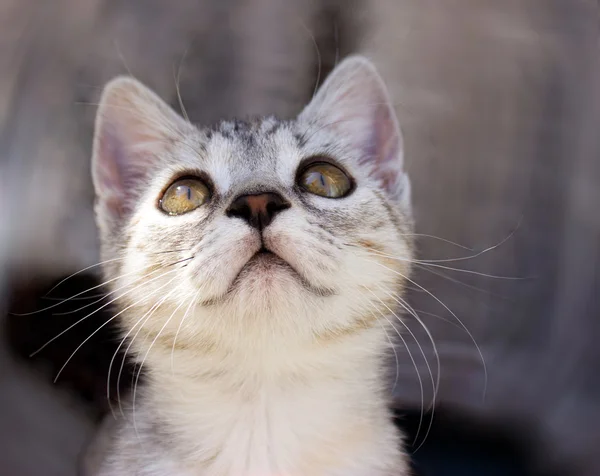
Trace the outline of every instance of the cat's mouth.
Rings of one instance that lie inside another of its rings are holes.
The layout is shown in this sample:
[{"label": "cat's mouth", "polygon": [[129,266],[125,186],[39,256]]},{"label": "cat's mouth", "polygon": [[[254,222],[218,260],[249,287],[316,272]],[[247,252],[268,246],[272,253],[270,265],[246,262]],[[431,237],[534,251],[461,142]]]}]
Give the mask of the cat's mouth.
[{"label": "cat's mouth", "polygon": [[266,283],[274,279],[276,280],[279,273],[285,273],[293,276],[301,287],[321,297],[326,297],[335,294],[332,290],[319,287],[312,284],[297,270],[286,260],[270,249],[263,244],[260,249],[255,252],[242,267],[231,283],[227,291],[221,298],[208,301],[204,303],[205,305],[216,304],[234,295],[238,288],[246,283],[247,278],[254,278],[258,277]]},{"label": "cat's mouth", "polygon": [[270,250],[268,249],[263,245],[250,259],[247,264],[251,261],[255,259],[270,259],[279,260],[284,263],[287,264],[287,262],[281,258],[276,254]]},{"label": "cat's mouth", "polygon": [[283,267],[287,268],[293,272],[293,273],[298,274],[297,272],[287,261],[280,257],[280,256],[263,245],[245,264],[240,271],[240,275],[255,265],[266,265],[264,266],[274,265]]}]

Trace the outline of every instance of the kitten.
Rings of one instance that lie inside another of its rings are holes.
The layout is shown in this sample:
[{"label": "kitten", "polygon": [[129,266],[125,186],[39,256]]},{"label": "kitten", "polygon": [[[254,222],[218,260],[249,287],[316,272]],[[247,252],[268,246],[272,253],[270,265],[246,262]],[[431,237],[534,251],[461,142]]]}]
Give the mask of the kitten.
[{"label": "kitten", "polygon": [[407,476],[408,464],[388,407],[388,388],[384,365],[393,332],[391,311],[409,273],[411,221],[409,180],[403,169],[402,137],[385,86],[369,60],[350,56],[337,67],[296,120],[261,119],[251,122],[223,122],[213,128],[195,128],[139,82],[121,77],[106,85],[98,111],[93,156],[93,178],[97,197],[96,214],[106,275],[119,305],[117,315],[129,348],[147,375],[145,384],[134,392],[124,417],[110,435],[97,475],[304,476]]}]

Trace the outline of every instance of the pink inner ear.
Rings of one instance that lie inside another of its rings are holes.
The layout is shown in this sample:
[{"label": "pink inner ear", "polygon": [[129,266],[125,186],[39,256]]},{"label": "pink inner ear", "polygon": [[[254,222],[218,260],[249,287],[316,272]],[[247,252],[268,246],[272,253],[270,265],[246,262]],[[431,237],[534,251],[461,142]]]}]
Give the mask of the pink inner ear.
[{"label": "pink inner ear", "polygon": [[123,216],[125,193],[122,172],[125,160],[123,146],[114,127],[110,124],[103,122],[100,126],[97,132],[96,143],[96,147],[94,159],[94,174],[96,190],[97,195],[102,204],[110,213],[119,217]]},{"label": "pink inner ear", "polygon": [[136,199],[136,195],[145,185],[152,168],[158,160],[162,145],[154,143],[147,143],[148,147],[134,149],[137,144],[128,144],[124,141],[114,125],[104,123],[97,132],[96,154],[94,159],[96,192],[100,201],[108,213],[116,218],[120,218],[133,210]]},{"label": "pink inner ear", "polygon": [[378,132],[380,147],[381,160],[386,161],[399,161],[400,143],[399,129],[395,118],[388,104],[382,104],[377,109],[375,116],[374,127]]},{"label": "pink inner ear", "polygon": [[93,165],[96,191],[98,202],[107,218],[119,219],[132,211],[135,205],[137,192],[142,189],[146,181],[152,165],[156,160],[160,151],[137,149],[139,150],[131,150],[137,144],[128,144],[123,138],[117,127],[106,120],[97,129],[96,146]]},{"label": "pink inner ear", "polygon": [[123,205],[123,200],[119,199],[115,197],[109,197],[103,200],[103,205],[104,211],[109,214],[113,217],[117,219],[122,219],[125,215],[125,211]]},{"label": "pink inner ear", "polygon": [[397,192],[398,183],[402,174],[401,145],[400,134],[393,112],[387,104],[383,103],[377,105],[374,109],[372,117],[368,126],[370,130],[364,145],[364,153],[360,163],[371,168],[371,176],[378,180],[384,189],[393,195]]}]

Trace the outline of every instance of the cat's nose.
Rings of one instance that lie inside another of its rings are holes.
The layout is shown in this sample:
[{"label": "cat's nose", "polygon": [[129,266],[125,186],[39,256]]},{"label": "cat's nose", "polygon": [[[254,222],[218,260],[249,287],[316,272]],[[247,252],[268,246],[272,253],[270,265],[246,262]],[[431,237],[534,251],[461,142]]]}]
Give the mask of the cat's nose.
[{"label": "cat's nose", "polygon": [[251,195],[243,195],[236,198],[226,212],[229,217],[235,217],[243,219],[251,226],[261,231],[270,224],[278,213],[290,207],[290,204],[280,195],[276,193],[262,193]]}]

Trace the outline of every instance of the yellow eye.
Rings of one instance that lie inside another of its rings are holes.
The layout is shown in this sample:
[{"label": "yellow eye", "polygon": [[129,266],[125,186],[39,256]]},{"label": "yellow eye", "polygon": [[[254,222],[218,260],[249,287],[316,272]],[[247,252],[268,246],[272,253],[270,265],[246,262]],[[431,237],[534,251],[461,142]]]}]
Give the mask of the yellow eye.
[{"label": "yellow eye", "polygon": [[210,194],[208,188],[201,180],[192,178],[188,179],[182,179],[175,182],[167,189],[160,200],[159,204],[161,209],[170,215],[180,215],[196,209],[208,201]]},{"label": "yellow eye", "polygon": [[348,194],[352,186],[351,180],[342,170],[335,166],[327,163],[314,163],[302,171],[298,180],[300,186],[309,193],[329,198],[340,198]]}]

